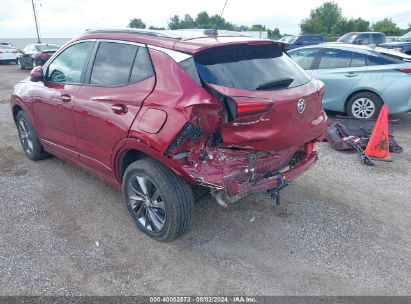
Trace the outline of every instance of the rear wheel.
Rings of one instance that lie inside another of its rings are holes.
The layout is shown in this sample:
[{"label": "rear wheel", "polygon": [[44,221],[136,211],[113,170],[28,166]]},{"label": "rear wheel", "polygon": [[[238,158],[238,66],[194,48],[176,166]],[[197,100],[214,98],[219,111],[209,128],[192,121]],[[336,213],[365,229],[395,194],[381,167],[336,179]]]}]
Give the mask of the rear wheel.
[{"label": "rear wheel", "polygon": [[347,107],[347,115],[362,119],[366,118],[367,119],[373,119],[377,118],[380,111],[382,107],[383,103],[382,99],[377,95],[373,93],[369,92],[359,92],[354,95],[348,100]]},{"label": "rear wheel", "polygon": [[40,160],[46,158],[48,155],[44,150],[30,121],[26,113],[22,110],[17,113],[16,120],[20,142],[27,157],[34,161]]},{"label": "rear wheel", "polygon": [[155,240],[166,242],[172,241],[179,237],[190,228],[193,215],[194,198],[190,186],[186,181],[155,160],[146,158],[133,163],[127,168],[123,178],[123,193],[125,202],[129,211],[135,222],[138,229]]}]

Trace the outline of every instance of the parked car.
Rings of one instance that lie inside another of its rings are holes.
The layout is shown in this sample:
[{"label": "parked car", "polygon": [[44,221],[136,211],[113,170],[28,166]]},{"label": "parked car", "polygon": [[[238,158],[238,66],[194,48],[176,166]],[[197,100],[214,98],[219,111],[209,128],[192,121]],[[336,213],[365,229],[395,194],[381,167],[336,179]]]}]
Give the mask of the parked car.
[{"label": "parked car", "polygon": [[319,44],[325,42],[325,39],[323,35],[317,34],[309,34],[305,35],[291,36],[286,36],[280,39],[280,41],[282,41],[288,44],[287,48],[286,49],[288,50],[296,48],[303,46],[314,45]]},{"label": "parked car", "polygon": [[200,185],[208,188],[220,204],[225,205],[251,193],[268,191],[275,198],[282,187],[310,168],[317,159],[317,154],[313,149],[315,142],[322,138],[327,126],[327,117],[321,108],[322,82],[313,79],[283,52],[284,43],[239,36],[197,35],[186,39],[174,32],[139,30],[113,31],[90,31],[73,40],[58,51],[44,66],[33,69],[31,77],[17,84],[11,98],[11,105],[24,153],[32,160],[40,160],[49,153],[59,157],[96,175],[123,192],[126,205],[138,228],[152,238],[163,241],[171,241],[184,233],[191,224],[193,212],[193,197],[190,185]]},{"label": "parked car", "polygon": [[41,66],[58,50],[59,46],[55,44],[28,44],[24,49],[19,59],[19,64],[21,69],[32,68],[35,66]]},{"label": "parked car", "polygon": [[411,55],[411,31],[398,38],[397,41],[388,43],[384,43],[380,45],[382,47],[395,50],[404,53],[408,55]]},{"label": "parked car", "polygon": [[0,45],[0,63],[16,63],[17,65],[19,55],[20,55],[17,49],[8,44],[3,43],[1,44]]},{"label": "parked car", "polygon": [[337,40],[337,42],[345,43],[349,44],[366,45],[379,45],[385,42],[385,34],[381,32],[351,32],[344,35]]},{"label": "parked car", "polygon": [[323,99],[323,109],[340,112],[344,112],[351,116],[359,118],[376,118],[384,102],[389,105],[390,114],[409,112],[411,108],[411,64],[398,59],[391,55],[381,53],[368,47],[345,44],[330,44],[326,43],[315,47],[305,47],[290,51],[289,55],[303,68],[314,77],[325,83],[325,91]]}]

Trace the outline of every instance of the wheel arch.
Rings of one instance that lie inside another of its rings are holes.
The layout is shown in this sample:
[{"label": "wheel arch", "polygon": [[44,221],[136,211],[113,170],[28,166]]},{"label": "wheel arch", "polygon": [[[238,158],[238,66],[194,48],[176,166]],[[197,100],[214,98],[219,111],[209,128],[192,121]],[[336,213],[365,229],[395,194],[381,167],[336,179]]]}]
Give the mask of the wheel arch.
[{"label": "wheel arch", "polygon": [[375,91],[375,90],[368,88],[364,88],[362,89],[358,89],[354,91],[347,96],[345,100],[344,107],[344,113],[347,113],[347,107],[348,103],[352,96],[359,93],[366,92],[371,93],[376,95],[380,98],[384,105],[384,101],[380,93]]},{"label": "wheel arch", "polygon": [[179,176],[185,179],[192,184],[198,184],[186,171],[185,172],[179,164],[172,160],[164,156],[164,155],[147,144],[144,144],[142,140],[133,139],[127,138],[125,145],[115,154],[117,155],[114,161],[114,171],[117,179],[120,184],[122,184],[123,176],[125,172],[127,167],[132,163],[140,159],[147,158],[151,158],[156,160]]},{"label": "wheel arch", "polygon": [[12,108],[12,112],[13,118],[15,123],[17,124],[17,113],[23,110],[25,110],[18,104],[14,104]]}]

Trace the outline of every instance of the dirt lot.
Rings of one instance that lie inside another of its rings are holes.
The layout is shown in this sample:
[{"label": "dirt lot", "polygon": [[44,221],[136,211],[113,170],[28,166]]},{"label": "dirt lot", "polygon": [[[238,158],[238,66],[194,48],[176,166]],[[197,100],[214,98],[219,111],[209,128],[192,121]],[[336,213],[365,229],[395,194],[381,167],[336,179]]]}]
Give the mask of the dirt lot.
[{"label": "dirt lot", "polygon": [[37,162],[30,161],[23,155],[9,109],[8,100],[14,83],[28,75],[29,71],[20,71],[16,65],[0,65],[0,295],[138,295],[248,294],[253,295],[411,295],[411,114],[394,116],[402,121],[396,137],[406,152],[392,155],[393,163],[380,162],[373,168],[361,166],[356,153],[342,153],[331,150],[326,143],[318,145],[320,160],[314,168],[283,191],[281,206],[273,206],[265,195],[253,195],[226,209],[218,206],[209,195],[200,199],[196,205],[194,224],[191,231],[174,243],[164,244],[150,240],[137,231],[123,203],[121,194],[96,178],[55,158]]}]

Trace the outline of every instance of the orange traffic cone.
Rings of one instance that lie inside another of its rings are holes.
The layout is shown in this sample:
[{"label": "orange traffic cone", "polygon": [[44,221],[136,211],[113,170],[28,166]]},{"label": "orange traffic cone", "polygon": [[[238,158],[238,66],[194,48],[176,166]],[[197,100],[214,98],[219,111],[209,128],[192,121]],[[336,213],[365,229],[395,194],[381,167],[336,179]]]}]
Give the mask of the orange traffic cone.
[{"label": "orange traffic cone", "polygon": [[375,125],[370,139],[367,145],[365,152],[367,156],[378,158],[386,159],[390,158],[389,148],[388,127],[388,107],[385,103],[381,109],[381,110]]}]

